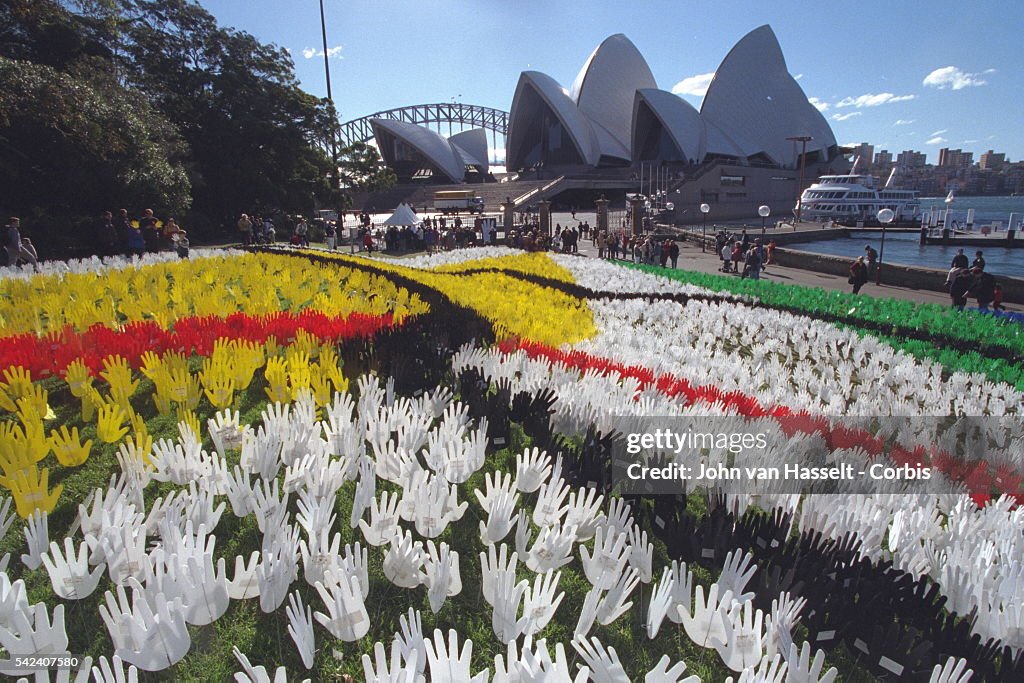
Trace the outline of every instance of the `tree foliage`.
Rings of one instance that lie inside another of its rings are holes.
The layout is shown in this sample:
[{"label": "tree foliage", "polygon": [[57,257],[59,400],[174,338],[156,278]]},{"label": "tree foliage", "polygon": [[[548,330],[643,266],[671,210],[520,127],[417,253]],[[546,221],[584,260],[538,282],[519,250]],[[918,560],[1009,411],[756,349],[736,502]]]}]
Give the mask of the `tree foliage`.
[{"label": "tree foliage", "polygon": [[[327,142],[338,131],[334,107],[300,89],[289,52],[242,31],[220,26],[214,17],[193,0],[76,0],[73,12],[56,0],[8,0],[0,5],[0,180],[13,189],[9,210],[69,216],[90,215],[103,208],[151,206],[160,213],[178,213],[191,206],[190,224],[220,224],[244,210],[308,210],[317,202],[336,207],[340,202]],[[342,188],[386,187],[394,177],[383,168],[375,149],[364,145],[343,150],[339,161]]]}]

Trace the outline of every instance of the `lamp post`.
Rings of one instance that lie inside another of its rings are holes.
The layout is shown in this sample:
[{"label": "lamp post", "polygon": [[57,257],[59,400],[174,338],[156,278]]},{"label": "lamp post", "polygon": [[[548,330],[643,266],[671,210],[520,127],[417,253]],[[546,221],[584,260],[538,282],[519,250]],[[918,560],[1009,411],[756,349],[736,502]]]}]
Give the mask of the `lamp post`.
[{"label": "lamp post", "polygon": [[770,213],[770,207],[767,205],[761,205],[758,209],[758,213],[762,220],[762,231],[761,235],[762,241],[765,236],[766,230],[766,220]]},{"label": "lamp post", "polygon": [[895,215],[894,211],[888,208],[883,208],[878,212],[876,216],[882,226],[882,232],[878,263],[876,266],[876,285],[880,285],[881,271],[887,225],[894,221]]},{"label": "lamp post", "polygon": [[707,215],[710,210],[710,206],[706,203],[702,203],[699,208],[703,216],[702,241],[702,252],[706,252],[706,231]]},{"label": "lamp post", "polygon": [[797,191],[797,208],[796,223],[800,223],[802,215],[802,195],[804,180],[804,173],[806,157],[806,150],[807,142],[814,139],[810,136],[805,135],[801,136],[795,136],[787,137],[786,139],[794,142],[794,148],[796,142],[802,142],[802,148],[799,169],[799,177]]}]

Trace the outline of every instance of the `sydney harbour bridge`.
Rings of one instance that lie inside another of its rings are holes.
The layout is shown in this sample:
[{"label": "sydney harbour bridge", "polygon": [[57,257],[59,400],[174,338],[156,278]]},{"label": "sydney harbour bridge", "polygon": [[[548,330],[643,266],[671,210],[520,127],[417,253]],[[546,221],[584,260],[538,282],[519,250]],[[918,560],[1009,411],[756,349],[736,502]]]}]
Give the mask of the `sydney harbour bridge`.
[{"label": "sydney harbour bridge", "polygon": [[369,142],[374,138],[370,120],[377,118],[397,120],[433,128],[440,134],[448,136],[472,128],[483,128],[491,133],[492,148],[503,148],[508,124],[508,115],[506,111],[483,106],[453,102],[446,103],[420,104],[385,110],[342,123],[339,129],[339,142],[344,146],[357,142]]}]

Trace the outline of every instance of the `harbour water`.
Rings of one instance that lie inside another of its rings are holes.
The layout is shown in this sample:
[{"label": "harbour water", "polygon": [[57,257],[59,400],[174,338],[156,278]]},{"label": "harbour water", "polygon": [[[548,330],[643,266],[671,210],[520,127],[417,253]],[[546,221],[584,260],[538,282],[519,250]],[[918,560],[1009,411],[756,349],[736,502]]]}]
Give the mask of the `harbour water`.
[{"label": "harbour water", "polygon": [[[958,247],[937,245],[921,246],[917,233],[887,233],[885,243],[883,258],[885,262],[941,269],[948,269]],[[1002,220],[1004,231],[1011,212],[1018,214],[1018,222],[1024,213],[1024,197],[957,197],[951,206],[950,219],[962,224],[966,221],[967,209],[975,208],[975,226]],[[877,251],[880,247],[880,233],[851,231],[850,237],[826,241],[787,244],[797,250],[853,258],[864,254],[864,246],[870,243]],[[965,247],[964,251],[972,262],[977,249],[983,251],[987,269],[994,274],[1020,277],[1024,275],[1024,248]],[[921,211],[926,215],[932,206],[945,210],[945,197],[921,199]]]}]

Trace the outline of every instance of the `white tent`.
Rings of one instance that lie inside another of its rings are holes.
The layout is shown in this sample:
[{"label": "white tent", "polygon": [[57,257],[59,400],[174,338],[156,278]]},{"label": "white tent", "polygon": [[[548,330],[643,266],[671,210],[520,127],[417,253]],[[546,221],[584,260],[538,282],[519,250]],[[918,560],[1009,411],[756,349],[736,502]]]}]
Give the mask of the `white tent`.
[{"label": "white tent", "polygon": [[408,226],[414,226],[419,225],[421,221],[411,208],[407,204],[403,203],[398,206],[393,215],[388,218],[383,225]]}]

